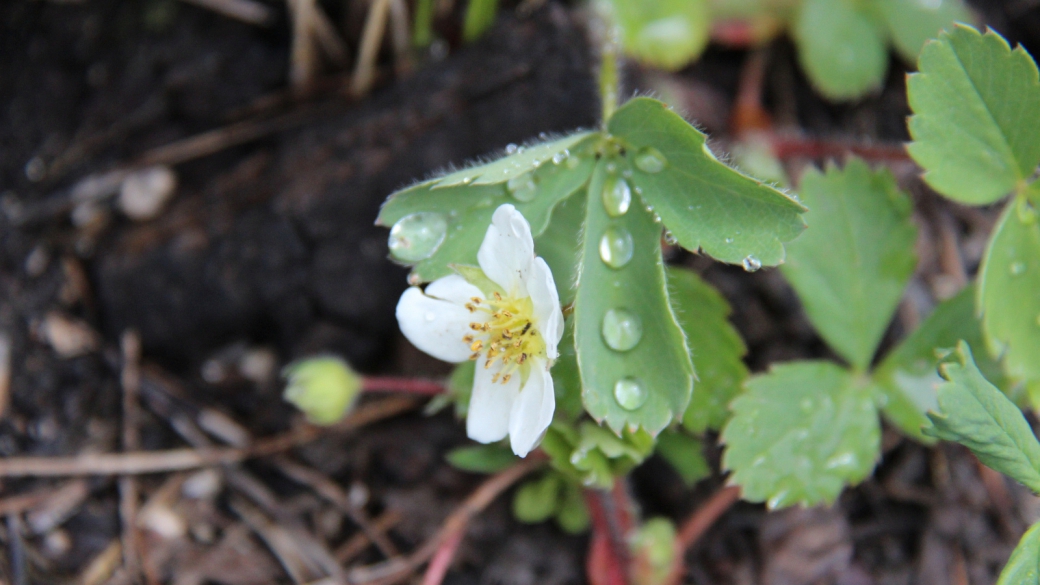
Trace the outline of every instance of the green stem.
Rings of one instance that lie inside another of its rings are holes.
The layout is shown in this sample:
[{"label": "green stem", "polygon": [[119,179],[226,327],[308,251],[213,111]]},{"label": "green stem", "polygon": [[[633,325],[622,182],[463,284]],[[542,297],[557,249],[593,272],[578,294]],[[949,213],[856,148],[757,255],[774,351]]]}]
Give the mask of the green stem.
[{"label": "green stem", "polygon": [[413,46],[417,48],[426,48],[432,43],[433,37],[433,26],[434,0],[417,0],[415,9],[414,24],[412,42]]},{"label": "green stem", "polygon": [[602,105],[602,121],[604,128],[617,108],[618,102],[618,64],[617,45],[610,40],[611,35],[610,31],[604,31],[604,40],[601,46],[601,58],[599,76],[599,86]]}]

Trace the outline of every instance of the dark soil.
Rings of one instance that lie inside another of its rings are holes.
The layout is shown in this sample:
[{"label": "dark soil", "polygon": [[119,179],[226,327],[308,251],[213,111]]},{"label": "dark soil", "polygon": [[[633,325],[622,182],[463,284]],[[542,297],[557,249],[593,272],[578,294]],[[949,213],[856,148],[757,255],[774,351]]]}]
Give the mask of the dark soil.
[{"label": "dark soil", "polygon": [[[592,60],[580,11],[552,3],[527,14],[509,7],[490,34],[471,46],[457,46],[457,24],[440,23],[452,41],[446,58],[426,60],[409,75],[383,75],[376,90],[362,101],[345,98],[346,75],[330,69],[308,96],[294,95],[286,84],[291,30],[281,2],[268,2],[278,16],[270,28],[251,26],[177,0],[12,0],[0,4],[0,354],[9,353],[9,390],[0,378],[0,457],[120,451],[123,422],[120,339],[128,329],[139,333],[143,346],[141,449],[172,449],[209,441],[196,425],[208,414],[224,414],[225,426],[260,437],[289,430],[298,418],[281,399],[277,368],[300,356],[326,352],[341,355],[362,372],[440,377],[450,370],[413,349],[398,335],[393,310],[407,273],[387,260],[385,230],[372,225],[380,204],[391,191],[433,172],[539,135],[595,125],[598,110]],[[965,450],[950,445],[930,450],[886,431],[884,457],[874,478],[847,492],[833,508],[766,514],[761,506],[740,503],[726,514],[688,556],[687,583],[991,584],[1026,525],[1038,514],[1038,499],[980,467]],[[219,472],[156,474],[140,478],[146,583],[302,583],[325,574],[272,553],[271,530],[306,535],[334,551],[358,533],[356,523],[287,473],[285,463],[265,458]],[[460,426],[446,412],[429,418],[416,412],[375,424],[356,434],[331,434],[290,454],[343,488],[370,518],[390,518],[389,539],[405,553],[420,545],[482,479],[447,467],[443,454],[467,441]],[[117,478],[8,479],[0,483],[2,583],[130,582],[114,549],[122,534]],[[553,525],[524,526],[512,520],[506,496],[473,521],[446,582],[518,585],[584,582],[585,537],[566,536]],[[798,71],[789,45],[772,46],[764,98],[777,123],[825,139],[892,144],[906,139],[904,69],[896,62],[885,90],[854,105],[834,106],[816,97]],[[670,258],[698,270],[730,299],[755,372],[776,361],[829,355],[778,272],[745,273],[684,252]],[[120,214],[110,196],[91,208],[94,217],[76,220],[84,179],[163,155],[159,148],[234,123],[268,128],[258,136],[206,155],[176,158],[177,194],[157,219],[137,223]],[[944,220],[952,221],[970,271],[975,269],[991,216],[943,203],[916,180],[912,165],[892,166],[917,202],[924,235],[920,270],[889,336],[889,344],[945,291],[938,243]],[[669,79],[685,98],[679,106],[723,144],[745,53],[712,48],[701,62]],[[718,476],[689,491],[663,462],[652,460],[634,473],[630,486],[645,516],[664,515],[680,522],[723,482]],[[985,22],[1036,53],[1040,46],[1040,7],[1011,0],[977,4]],[[348,44],[356,48],[360,20],[353,2],[325,2],[334,22],[348,22]],[[661,91],[652,74],[630,68],[629,91]],[[346,563],[352,567],[386,558],[369,546]],[[275,528],[260,529],[250,518],[259,506]],[[38,502],[16,505],[23,494],[42,494]],[[203,495],[185,498],[184,481]]]}]

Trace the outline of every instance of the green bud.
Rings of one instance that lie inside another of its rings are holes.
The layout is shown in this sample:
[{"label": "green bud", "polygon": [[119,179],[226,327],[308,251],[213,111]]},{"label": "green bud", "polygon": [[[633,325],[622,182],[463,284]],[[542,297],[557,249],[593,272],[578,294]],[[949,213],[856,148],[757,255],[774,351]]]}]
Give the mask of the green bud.
[{"label": "green bud", "polygon": [[282,397],[306,414],[310,422],[320,425],[330,425],[339,421],[349,412],[361,389],[362,379],[343,359],[331,356],[322,356],[300,360],[285,367],[281,373],[289,381]]}]

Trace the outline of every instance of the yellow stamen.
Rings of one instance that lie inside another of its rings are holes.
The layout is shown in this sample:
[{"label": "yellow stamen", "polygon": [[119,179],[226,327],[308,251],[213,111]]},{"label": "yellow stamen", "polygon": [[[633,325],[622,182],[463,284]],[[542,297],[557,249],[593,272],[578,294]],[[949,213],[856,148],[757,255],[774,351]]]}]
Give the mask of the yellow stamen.
[{"label": "yellow stamen", "polygon": [[484,343],[480,340],[474,340],[470,346],[471,351],[475,352],[479,352],[482,348]]}]

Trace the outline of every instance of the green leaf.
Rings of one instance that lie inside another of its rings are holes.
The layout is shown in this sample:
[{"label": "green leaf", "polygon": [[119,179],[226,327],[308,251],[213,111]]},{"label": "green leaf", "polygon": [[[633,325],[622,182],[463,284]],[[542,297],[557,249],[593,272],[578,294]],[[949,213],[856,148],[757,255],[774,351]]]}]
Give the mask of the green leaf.
[{"label": "green leaf", "polygon": [[[568,168],[580,161],[584,154],[582,147],[593,140],[596,134],[589,132],[579,132],[555,140],[518,147],[513,145],[508,148],[506,156],[493,161],[452,172],[428,182],[436,188],[470,185],[487,185],[504,183],[521,177],[542,168],[544,164],[550,162],[558,166],[565,163]],[[570,160],[572,154],[576,157]]]},{"label": "green leaf", "polygon": [[[936,389],[942,381],[937,372],[939,360],[938,349],[953,348],[961,338],[977,348],[983,343],[980,325],[974,310],[975,288],[970,285],[953,297],[938,305],[928,317],[885,358],[874,372],[873,377],[882,393],[880,400],[886,418],[906,433],[926,443],[934,442],[933,438],[923,434],[922,427],[931,425],[926,413],[937,408]],[[977,364],[988,379],[1000,385],[1005,383],[1000,363],[983,355]]]},{"label": "green leaf", "polygon": [[466,10],[463,28],[463,39],[467,42],[472,42],[481,36],[493,25],[497,11],[498,0],[469,0]]},{"label": "green leaf", "polygon": [[900,0],[877,0],[876,6],[890,32],[892,42],[900,55],[910,63],[916,63],[920,52],[926,41],[936,37],[942,29],[950,29],[955,22],[970,22],[971,14],[961,0],[942,0],[938,2],[924,2]]},{"label": "green leaf", "polygon": [[554,473],[548,473],[541,478],[524,483],[516,492],[512,504],[513,513],[517,520],[527,523],[537,523],[542,522],[552,517],[559,504],[559,494],[562,482],[560,476]]},{"label": "green leaf", "polygon": [[[793,239],[805,228],[800,215],[806,210],[796,200],[721,163],[706,146],[705,137],[662,103],[648,98],[635,98],[623,105],[611,118],[608,125],[610,133],[626,145],[625,162],[621,164],[623,173],[630,171],[633,189],[657,214],[683,247],[692,251],[702,250],[720,261],[737,264],[746,263],[751,267],[776,265],[784,259],[784,243]],[[591,196],[599,198],[601,190],[590,187]]]},{"label": "green leaf", "polygon": [[852,0],[806,0],[796,14],[792,29],[793,37],[798,49],[799,61],[815,88],[830,99],[843,100],[858,98],[880,87],[884,79],[888,64],[888,55],[885,35],[878,22],[863,3]]},{"label": "green leaf", "polygon": [[769,373],[752,377],[747,383],[747,391],[732,402],[733,416],[723,431],[722,441],[727,445],[722,466],[733,471],[731,481],[742,487],[744,498],[750,501],[767,501],[770,508],[779,508],[797,504],[808,506],[835,501],[845,483],[857,483],[869,475],[879,452],[880,430],[871,389],[844,369],[830,362],[797,362],[775,366]]},{"label": "green leaf", "polygon": [[667,271],[669,298],[680,325],[684,332],[698,378],[693,395],[683,417],[683,427],[694,433],[720,429],[729,417],[729,403],[740,391],[748,371],[741,358],[747,350],[739,334],[726,318],[732,311],[723,297],[692,271],[671,267]]},{"label": "green leaf", "polygon": [[461,470],[476,473],[484,473],[489,474],[504,470],[519,461],[509,448],[501,444],[484,445],[460,447],[449,451],[446,456],[448,462],[454,467]]},{"label": "green leaf", "polygon": [[558,348],[560,353],[551,370],[556,398],[556,419],[576,420],[584,415],[584,408],[582,400],[582,388],[574,341],[574,320],[570,319],[565,322],[564,333]]},{"label": "green leaf", "polygon": [[708,44],[711,22],[707,0],[655,0],[651,2],[644,0],[609,0],[613,18],[621,30],[621,40],[626,53],[650,65],[673,71],[680,69],[700,55]]},{"label": "green leaf", "polygon": [[[618,434],[622,429],[642,427],[654,435],[685,411],[692,390],[693,370],[683,334],[669,304],[660,247],[661,228],[638,201],[623,216],[610,217],[598,197],[590,198],[587,210],[580,278],[573,317],[575,324],[575,342],[586,410],[598,421],[604,421]],[[590,183],[590,193],[601,193],[610,174],[606,168],[613,160],[604,157],[597,166]]]},{"label": "green leaf", "polygon": [[562,530],[570,534],[577,534],[585,532],[588,528],[590,523],[590,517],[582,491],[578,486],[570,482],[563,482],[563,493],[556,514],[556,521]]},{"label": "green leaf", "polygon": [[703,454],[703,446],[700,440],[678,431],[667,430],[658,435],[656,452],[670,464],[680,476],[685,484],[690,487],[711,474],[711,469]]},{"label": "green leaf", "polygon": [[1002,571],[996,585],[1040,585],[1040,523],[1033,525],[1023,536],[1011,555],[1010,559]]},{"label": "green leaf", "polygon": [[920,73],[910,76],[908,83],[908,98],[914,114],[908,123],[913,142],[908,147],[909,154],[926,170],[924,178],[933,189],[951,198],[967,204],[989,204],[1014,190],[1020,182],[1032,175],[1040,159],[1040,79],[1035,63],[1022,47],[1012,50],[1004,39],[992,31],[983,35],[969,26],[957,25],[952,32],[941,34],[938,41],[927,43],[921,53],[919,64]]},{"label": "green leaf", "polygon": [[[543,164],[529,176],[535,190],[524,195],[522,200],[510,195],[509,186],[498,184],[480,184],[440,186],[437,179],[421,183],[393,194],[382,207],[376,223],[391,227],[390,244],[391,256],[402,263],[415,265],[409,280],[414,283],[430,281],[452,273],[451,264],[477,265],[476,256],[495,210],[504,203],[512,203],[531,224],[532,234],[537,237],[544,232],[557,205],[586,184],[594,164],[592,156],[580,157],[575,156],[559,163]],[[478,168],[467,170],[476,174]]]},{"label": "green leaf", "polygon": [[917,261],[912,251],[917,231],[910,219],[912,208],[909,198],[898,189],[890,172],[883,170],[875,173],[860,159],[850,159],[843,171],[830,166],[824,175],[812,169],[803,176],[800,190],[802,199],[811,210],[805,215],[809,228],[803,236],[788,245],[788,261],[781,269],[797,292],[812,323],[835,350],[859,370],[865,371],[901,298],[907,281]]},{"label": "green leaf", "polygon": [[577,235],[581,232],[585,219],[586,193],[580,190],[557,205],[547,229],[535,240],[535,252],[545,260],[552,272],[559,296],[561,305],[565,306],[573,302],[576,290],[575,284],[578,276],[578,262],[581,250],[581,242]]},{"label": "green leaf", "polygon": [[1040,447],[1020,409],[984,378],[975,365],[970,348],[962,341],[939,369],[946,382],[939,386],[938,393],[939,412],[928,414],[934,426],[927,428],[925,432],[942,440],[955,441],[968,447],[982,463],[1022,483],[1036,493],[1040,493]]},{"label": "green leaf", "polygon": [[978,302],[977,307],[982,316],[983,328],[991,354],[1003,356],[1007,373],[1013,378],[1027,380],[1040,380],[1040,223],[1036,209],[1024,198],[1020,197],[1009,202],[992,236],[980,270]]}]

